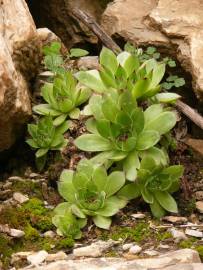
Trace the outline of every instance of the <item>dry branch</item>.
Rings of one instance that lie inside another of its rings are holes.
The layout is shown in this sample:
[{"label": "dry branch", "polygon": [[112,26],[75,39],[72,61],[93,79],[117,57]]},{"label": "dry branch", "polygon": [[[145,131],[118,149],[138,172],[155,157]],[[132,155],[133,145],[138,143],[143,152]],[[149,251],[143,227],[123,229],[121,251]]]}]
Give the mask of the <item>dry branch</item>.
[{"label": "dry branch", "polygon": [[[116,53],[118,53],[122,51],[121,49],[113,40],[99,25],[91,16],[86,13],[82,11],[77,9],[74,9],[71,11],[73,16],[85,24],[101,41],[104,45]],[[203,129],[203,117],[192,108],[183,102],[179,100],[174,106],[181,112],[186,116],[193,122],[202,129]]]}]

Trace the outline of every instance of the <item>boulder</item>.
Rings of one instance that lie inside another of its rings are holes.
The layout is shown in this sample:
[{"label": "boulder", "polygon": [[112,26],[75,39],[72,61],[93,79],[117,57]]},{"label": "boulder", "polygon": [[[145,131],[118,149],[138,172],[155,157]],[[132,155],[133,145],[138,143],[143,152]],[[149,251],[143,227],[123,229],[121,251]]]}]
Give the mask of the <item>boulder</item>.
[{"label": "boulder", "polygon": [[2,0],[0,7],[0,113],[0,151],[7,149],[15,142],[16,137],[21,130],[22,126],[28,119],[31,115],[31,110],[29,85],[28,83],[30,79],[34,77],[39,66],[40,45],[35,25],[27,6],[24,0]]},{"label": "boulder", "polygon": [[168,53],[176,57],[180,62],[183,68],[192,75],[194,91],[199,99],[203,101],[203,29],[203,2],[200,0],[193,0],[189,1],[181,0],[147,0],[143,1],[131,0],[114,0],[114,2],[109,4],[102,16],[101,23],[102,27],[112,36],[118,35],[125,40],[131,41],[135,45],[148,45],[160,46]]}]

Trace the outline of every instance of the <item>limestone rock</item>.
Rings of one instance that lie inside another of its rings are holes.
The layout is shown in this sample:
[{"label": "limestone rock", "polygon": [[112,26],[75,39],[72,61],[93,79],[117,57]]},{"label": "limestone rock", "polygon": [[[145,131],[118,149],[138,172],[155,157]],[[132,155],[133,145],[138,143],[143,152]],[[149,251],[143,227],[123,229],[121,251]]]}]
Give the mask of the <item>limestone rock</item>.
[{"label": "limestone rock", "polygon": [[197,210],[201,213],[203,213],[203,201],[198,201],[197,203],[196,201],[196,206]]},{"label": "limestone rock", "polygon": [[102,256],[103,252],[107,250],[116,244],[117,244],[117,242],[110,239],[111,240],[105,241],[98,241],[94,243],[90,244],[92,245],[76,248],[73,251],[73,255],[76,257],[98,257]]},{"label": "limestone rock", "polygon": [[139,254],[142,250],[142,248],[141,247],[137,245],[133,245],[129,250],[129,253],[134,254]]},{"label": "limestone rock", "polygon": [[167,221],[171,223],[180,224],[187,222],[187,218],[186,217],[172,216],[166,216],[162,218],[162,220]]},{"label": "limestone rock", "polygon": [[126,40],[128,40],[135,44],[139,45],[143,44],[145,45],[151,43],[158,45],[166,44],[170,43],[169,42],[168,38],[160,32],[160,31],[149,26],[149,21],[148,23],[147,17],[152,10],[156,7],[156,1],[154,0],[137,1],[131,0],[115,0],[113,3],[109,4],[102,16],[101,25],[108,34],[112,36],[117,34]]},{"label": "limestone rock", "polygon": [[22,126],[31,115],[31,106],[29,97],[30,93],[29,94],[28,80],[36,74],[39,63],[39,53],[40,45],[38,41],[36,28],[27,6],[24,0],[2,0],[0,7],[0,112],[1,110],[0,119],[0,151],[7,149],[13,144]]},{"label": "limestone rock", "polygon": [[189,1],[181,0],[147,0],[143,1],[125,0],[114,0],[114,2],[109,4],[102,16],[101,25],[111,36],[119,36],[125,40],[139,46],[142,45],[151,45],[160,46],[162,50],[175,57],[179,60],[183,68],[192,75],[194,92],[195,91],[198,98],[203,100],[203,29],[203,2],[200,0],[193,0]]},{"label": "limestone rock", "polygon": [[185,232],[185,234],[191,236],[199,238],[202,238],[203,236],[203,232],[197,230],[191,229],[186,229]]},{"label": "limestone rock", "polygon": [[30,255],[28,255],[27,260],[30,263],[35,266],[39,265],[40,264],[48,257],[48,253],[44,250],[42,250],[36,253],[34,253]]},{"label": "limestone rock", "polygon": [[[155,258],[151,258],[132,260],[129,261],[121,258],[96,258],[92,259],[92,258],[80,260],[63,260],[46,265],[35,267],[30,267],[29,270],[62,270],[66,269],[75,270],[83,270],[81,269],[96,270],[108,269],[115,270],[155,270],[159,269],[160,270],[164,270],[168,267],[172,267],[168,269],[185,270],[202,270],[203,268],[199,257],[198,252],[190,249],[184,249],[176,251],[167,253],[159,256]],[[180,268],[183,263],[185,268]],[[196,264],[199,268],[195,267]],[[26,270],[26,268],[20,270]]]},{"label": "limestone rock", "polygon": [[21,194],[23,193],[18,192],[14,192],[13,197],[17,202],[21,204],[28,201],[29,199],[30,198],[26,195]]}]

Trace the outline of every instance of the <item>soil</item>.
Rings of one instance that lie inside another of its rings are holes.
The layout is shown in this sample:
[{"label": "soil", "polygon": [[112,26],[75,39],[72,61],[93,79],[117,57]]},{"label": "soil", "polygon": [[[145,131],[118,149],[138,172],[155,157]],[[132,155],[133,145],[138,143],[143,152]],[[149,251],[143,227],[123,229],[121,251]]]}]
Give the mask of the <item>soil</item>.
[{"label": "soil", "polygon": [[[84,125],[86,118],[82,118],[78,121],[73,121],[73,125],[65,135],[69,141],[69,146],[62,153],[61,157],[56,154],[50,154],[47,167],[44,172],[40,174],[36,173],[34,165],[34,157],[26,145],[20,145],[20,149],[15,149],[16,157],[12,157],[8,162],[1,174],[0,191],[0,198],[1,224],[8,224],[11,228],[20,229],[25,232],[24,238],[16,240],[4,233],[0,233],[0,251],[1,255],[0,259],[4,264],[4,270],[11,266],[11,261],[12,253],[20,251],[35,251],[44,249],[50,252],[55,252],[62,249],[70,253],[74,243],[73,239],[56,236],[52,239],[43,237],[44,232],[50,230],[56,231],[51,222],[52,210],[61,200],[57,190],[57,180],[62,170],[65,168],[75,169],[79,160],[83,158],[90,158],[92,155],[79,151],[73,144],[73,139],[86,132]],[[153,219],[150,213],[148,206],[141,200],[136,200],[129,203],[126,208],[121,211],[113,218],[113,222],[110,231],[106,231],[96,228],[90,221],[83,231],[83,238],[76,243],[86,244],[99,239],[106,240],[110,238],[117,240],[121,240],[122,243],[135,242],[142,246],[143,250],[151,248],[159,250],[162,245],[168,246],[168,250],[174,250],[180,248],[191,247],[198,250],[203,257],[203,244],[201,240],[191,237],[186,240],[176,243],[167,228],[158,229],[154,228],[164,222]],[[183,178],[182,176],[180,191],[174,194],[179,206],[179,215],[188,217],[188,221],[200,223],[203,219],[203,215],[197,213],[195,207],[195,192],[203,189],[203,162],[183,141],[178,141],[176,147],[170,150],[170,159],[172,164],[182,164],[185,168]],[[21,205],[17,204],[10,199],[14,192],[20,192],[29,196],[29,201]],[[124,254],[120,246],[107,252],[105,256],[115,256],[134,257]],[[145,213],[146,217],[144,220],[134,220],[131,215],[138,212]],[[18,267],[26,264],[25,261],[15,262],[14,266]],[[22,159],[22,154],[28,158]]]}]

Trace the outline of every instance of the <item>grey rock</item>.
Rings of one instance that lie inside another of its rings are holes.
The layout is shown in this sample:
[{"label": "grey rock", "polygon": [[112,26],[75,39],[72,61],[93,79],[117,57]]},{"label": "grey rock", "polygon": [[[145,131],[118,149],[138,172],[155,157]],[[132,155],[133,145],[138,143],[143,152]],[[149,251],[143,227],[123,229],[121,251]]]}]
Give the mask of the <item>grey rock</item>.
[{"label": "grey rock", "polygon": [[13,195],[14,200],[15,200],[19,203],[21,204],[26,202],[30,199],[29,198],[27,195],[23,195],[23,194],[19,192],[15,192]]},{"label": "grey rock", "polygon": [[48,255],[45,260],[48,262],[63,260],[64,260],[68,257],[65,252],[61,251],[58,252],[54,254],[48,254]]},{"label": "grey rock", "polygon": [[125,252],[126,251],[130,249],[133,245],[133,243],[127,243],[123,245],[122,248]]},{"label": "grey rock", "polygon": [[[151,258],[132,260],[128,260],[120,258],[92,258],[76,260],[64,260],[37,267],[30,267],[29,270],[91,270],[159,270],[203,270],[202,264],[198,254],[199,253],[195,251],[190,249],[183,249],[178,251],[170,252],[166,253],[155,258]],[[27,270],[24,268],[20,270]],[[181,268],[183,266],[187,268]],[[188,268],[192,266],[194,268]],[[170,266],[171,268],[166,269]]]},{"label": "grey rock", "polygon": [[43,234],[45,238],[46,237],[53,238],[56,236],[55,232],[51,231],[47,231]]},{"label": "grey rock", "polygon": [[110,240],[106,242],[107,241],[98,241],[88,246],[77,248],[76,247],[73,251],[73,255],[76,257],[98,257],[102,256],[103,252],[107,250],[112,247],[118,243],[117,241],[114,241],[110,239]]},{"label": "grey rock", "polygon": [[10,236],[14,237],[15,238],[20,238],[24,236],[25,234],[22,230],[14,229],[10,229],[10,233],[9,231]]},{"label": "grey rock", "polygon": [[176,241],[177,242],[181,241],[182,240],[186,240],[187,238],[187,237],[183,231],[178,230],[174,228],[170,229],[170,231],[173,237]]},{"label": "grey rock", "polygon": [[188,228],[185,230],[185,234],[191,236],[199,238],[202,238],[203,236],[203,232],[197,230],[189,229]]},{"label": "grey rock", "polygon": [[42,250],[38,252],[27,256],[27,261],[32,265],[36,266],[40,264],[48,257],[48,253],[44,250]]},{"label": "grey rock", "polygon": [[187,218],[186,217],[172,216],[166,216],[162,218],[162,220],[167,221],[171,223],[177,224],[181,224],[187,222]]},{"label": "grey rock", "polygon": [[134,254],[139,254],[142,250],[142,248],[141,247],[137,245],[133,245],[129,250],[129,253]]},{"label": "grey rock", "polygon": [[141,213],[135,213],[137,214],[132,214],[131,217],[133,217],[135,219],[143,219],[147,216],[145,214]]}]

